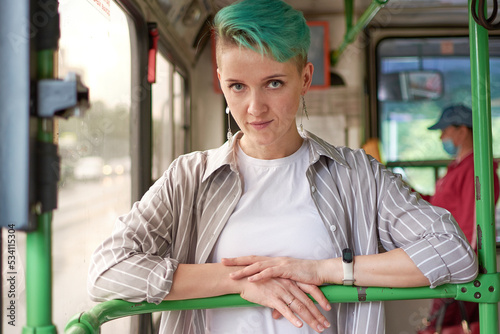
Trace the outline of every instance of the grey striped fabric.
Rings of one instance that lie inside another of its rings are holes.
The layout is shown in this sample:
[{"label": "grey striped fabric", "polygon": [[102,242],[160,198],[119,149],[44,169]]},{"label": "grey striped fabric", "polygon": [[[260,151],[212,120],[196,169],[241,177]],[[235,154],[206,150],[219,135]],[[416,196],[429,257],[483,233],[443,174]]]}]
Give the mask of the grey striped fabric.
[{"label": "grey striped fabric", "polygon": [[[112,234],[94,253],[89,271],[88,290],[93,301],[122,299],[134,302],[145,301],[158,304],[169,292],[174,271],[179,263],[205,263],[209,257],[215,242],[241,196],[242,186],[238,172],[233,147],[226,143],[218,149],[184,155],[175,160],[169,168],[127,215],[120,217]],[[350,246],[356,255],[378,254],[381,245],[387,250],[402,248],[430,281],[432,287],[447,283],[461,283],[471,281],[478,273],[477,258],[449,211],[430,205],[409,189],[399,176],[392,173],[363,151],[340,147],[334,147],[308,132],[305,136],[310,146],[310,167],[306,173],[310,186],[311,195],[330,235],[336,252],[340,257],[342,248]],[[369,334],[385,332],[384,308],[381,302],[332,304],[332,309],[337,315],[337,323],[333,324],[329,333],[362,333]],[[204,333],[204,310],[164,312],[160,333]],[[318,245],[318,252],[332,245]]]}]

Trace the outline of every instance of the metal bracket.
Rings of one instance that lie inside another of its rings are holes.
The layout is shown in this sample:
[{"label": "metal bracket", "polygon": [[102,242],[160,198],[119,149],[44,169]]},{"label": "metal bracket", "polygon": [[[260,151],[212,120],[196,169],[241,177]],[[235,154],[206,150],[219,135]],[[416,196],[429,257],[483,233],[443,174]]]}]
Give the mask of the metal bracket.
[{"label": "metal bracket", "polygon": [[458,284],[457,288],[457,294],[456,299],[459,300],[474,302],[479,303],[498,303],[500,300],[500,273],[495,273],[491,274],[480,274],[474,281],[464,284]]},{"label": "metal bracket", "polygon": [[74,73],[68,73],[67,77],[63,80],[55,79],[42,79],[37,82],[36,91],[36,105],[35,116],[43,118],[50,118],[55,116],[59,116],[64,118],[68,118],[72,116],[81,116],[85,110],[89,109],[89,91],[87,87],[82,84],[80,76]]},{"label": "metal bracket", "polygon": [[[82,84],[79,76],[74,73],[69,73],[64,80],[54,79],[44,79],[37,81],[34,91],[36,91],[31,113],[35,116],[44,119],[52,118],[56,116],[67,118],[71,116],[81,116],[85,110],[89,109],[89,89]],[[57,146],[51,142],[37,141],[35,148],[34,162],[37,167],[34,177],[35,185],[35,213],[39,214],[51,211],[57,208],[57,186],[60,175],[60,158],[57,151]]]}]

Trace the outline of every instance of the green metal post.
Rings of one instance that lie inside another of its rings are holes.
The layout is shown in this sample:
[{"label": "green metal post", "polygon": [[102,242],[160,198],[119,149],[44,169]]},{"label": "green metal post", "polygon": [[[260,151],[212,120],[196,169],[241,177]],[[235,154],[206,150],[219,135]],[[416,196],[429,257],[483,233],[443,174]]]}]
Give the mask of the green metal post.
[{"label": "green metal post", "polygon": [[350,8],[351,13],[348,13],[347,9],[349,9],[347,4],[349,0],[346,0],[346,23],[347,30],[344,36],[344,40],[338,49],[334,50],[331,54],[331,64],[334,65],[336,64],[340,56],[344,51],[349,44],[353,43],[358,35],[366,26],[373,18],[378,12],[389,0],[373,0],[367,9],[360,17],[354,26],[352,26],[352,11],[353,13],[352,2]]},{"label": "green metal post", "polygon": [[[476,192],[476,218],[478,242],[478,254],[481,273],[496,273],[496,252],[495,229],[493,187],[491,109],[488,33],[486,29],[478,25],[474,20],[470,12],[471,0],[469,0],[469,23],[472,97],[473,119],[474,161]],[[498,303],[480,303],[479,307],[480,313],[480,325],[481,333],[498,333]]]},{"label": "green metal post", "polygon": [[344,2],[345,10],[346,32],[351,30],[353,23],[353,19],[354,9],[353,0],[345,0]]},{"label": "green metal post", "polygon": [[[38,213],[37,218],[37,230],[27,233],[26,246],[26,293],[27,315],[27,324],[23,328],[22,334],[54,334],[58,332],[52,322],[52,278],[51,235],[52,212]],[[53,62],[54,50],[44,50],[37,53],[37,79],[44,79],[53,78]],[[53,128],[52,119],[40,119],[38,122],[37,140],[43,142],[53,142]]]}]

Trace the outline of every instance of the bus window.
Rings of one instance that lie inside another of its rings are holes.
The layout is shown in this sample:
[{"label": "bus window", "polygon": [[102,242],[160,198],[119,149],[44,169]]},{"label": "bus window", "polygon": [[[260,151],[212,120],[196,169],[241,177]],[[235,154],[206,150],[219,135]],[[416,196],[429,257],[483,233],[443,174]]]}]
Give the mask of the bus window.
[{"label": "bus window", "polygon": [[[101,242],[111,233],[116,217],[127,212],[131,204],[130,151],[130,133],[131,79],[130,66],[131,58],[129,29],[126,15],[113,1],[109,2],[109,10],[94,6],[92,1],[76,0],[60,3],[61,29],[60,48],[58,58],[58,77],[63,77],[69,72],[76,72],[81,75],[83,82],[89,87],[91,108],[82,117],[58,121],[58,137],[61,159],[61,177],[58,196],[58,207],[53,216],[53,320],[59,331],[63,331],[65,325],[72,316],[96,305],[90,300],[86,289],[87,273],[91,255]],[[123,333],[127,331],[129,319],[110,322],[103,327],[103,333]]]},{"label": "bus window", "polygon": [[173,130],[172,115],[172,86],[173,66],[160,52],[157,56],[157,72],[156,81],[152,86],[152,117],[153,137],[152,176],[153,180],[158,179],[171,163],[173,158],[173,138],[172,134]]},{"label": "bus window", "polygon": [[157,80],[152,87],[153,147],[152,179],[155,180],[159,178],[177,156],[188,152],[189,148],[189,114],[185,104],[186,98],[185,79],[174,69],[174,65],[165,58],[162,54],[157,54]]},{"label": "bus window", "polygon": [[[452,159],[442,148],[439,131],[429,131],[428,127],[436,122],[443,107],[453,103],[463,103],[468,105],[472,104],[470,73],[469,42],[467,37],[430,37],[426,38],[386,38],[377,45],[377,96],[386,96],[378,101],[378,122],[383,158],[387,162],[430,161]],[[441,73],[443,88],[439,96],[417,99],[406,99],[399,97],[387,98],[399,94],[386,94],[387,86],[382,78],[391,77],[391,74],[408,72],[424,71]],[[492,37],[490,41],[490,66],[493,155],[497,160],[500,156],[500,39]],[[433,194],[435,185],[435,170],[431,167],[397,168],[417,191],[427,194]],[[497,209],[497,229],[500,229],[500,205]],[[445,168],[439,168],[437,176],[445,172]]]},{"label": "bus window", "polygon": [[175,72],[173,77],[174,111],[173,115],[174,123],[174,135],[175,149],[174,153],[176,157],[181,154],[186,153],[189,149],[188,132],[189,134],[189,117],[188,108],[186,108],[185,89],[185,79],[177,72]]}]

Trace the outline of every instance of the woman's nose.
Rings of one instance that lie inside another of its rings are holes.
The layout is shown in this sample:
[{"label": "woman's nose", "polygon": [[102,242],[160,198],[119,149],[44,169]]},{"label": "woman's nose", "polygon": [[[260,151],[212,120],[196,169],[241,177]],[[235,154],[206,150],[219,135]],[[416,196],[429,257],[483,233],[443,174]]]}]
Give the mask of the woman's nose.
[{"label": "woman's nose", "polygon": [[266,110],[266,104],[262,94],[258,93],[259,92],[255,92],[251,94],[251,95],[248,106],[248,113],[254,116],[258,116],[265,112]]}]

